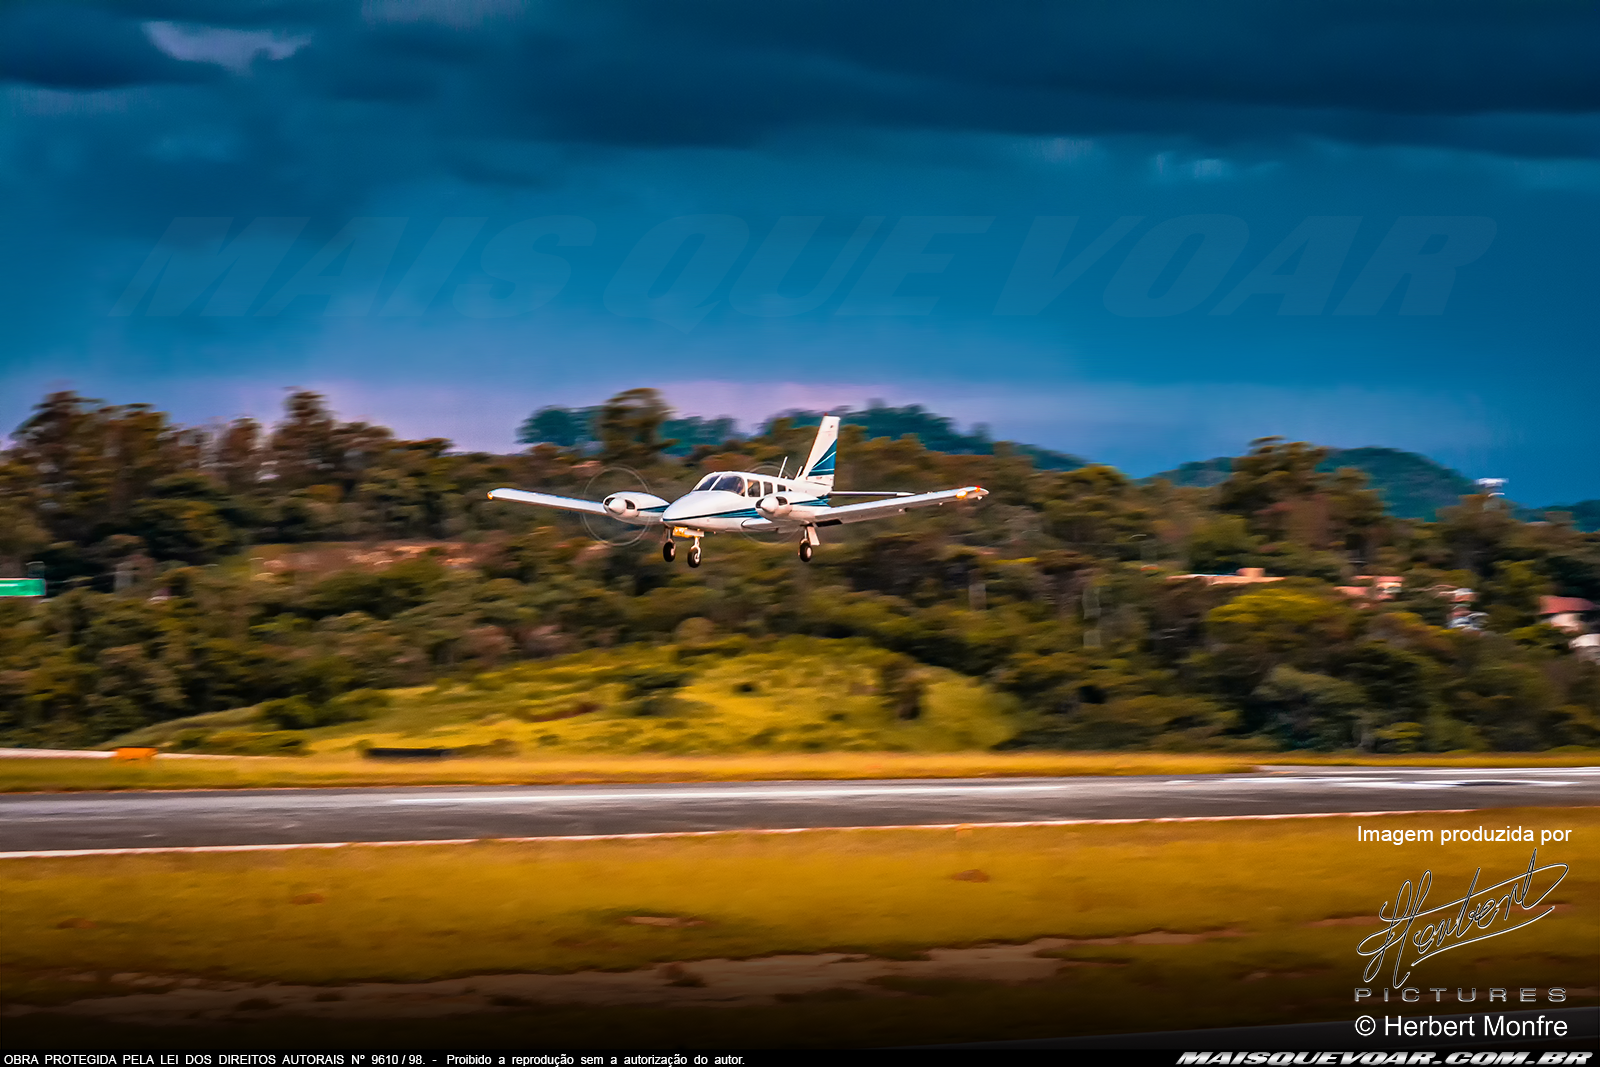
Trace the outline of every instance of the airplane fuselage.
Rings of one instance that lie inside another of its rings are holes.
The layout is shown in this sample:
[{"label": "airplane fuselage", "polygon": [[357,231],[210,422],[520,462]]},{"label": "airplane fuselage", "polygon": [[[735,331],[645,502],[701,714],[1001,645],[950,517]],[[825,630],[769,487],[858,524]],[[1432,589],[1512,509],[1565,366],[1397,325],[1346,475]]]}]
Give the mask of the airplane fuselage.
[{"label": "airplane fuselage", "polygon": [[810,508],[827,507],[829,487],[746,472],[718,472],[706,477],[693,489],[658,511],[660,524],[700,532],[770,531],[802,528],[807,524]]}]

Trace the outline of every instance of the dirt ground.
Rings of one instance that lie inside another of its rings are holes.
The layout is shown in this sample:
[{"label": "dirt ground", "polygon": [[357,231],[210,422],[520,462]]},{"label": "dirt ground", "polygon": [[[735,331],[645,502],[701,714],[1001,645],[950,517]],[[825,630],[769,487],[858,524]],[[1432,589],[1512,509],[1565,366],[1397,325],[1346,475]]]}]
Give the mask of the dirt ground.
[{"label": "dirt ground", "polygon": [[[1117,964],[1057,959],[1044,954],[1062,948],[1127,944],[1172,945],[1239,936],[1238,931],[1222,930],[1203,934],[1154,931],[1130,936],[1092,939],[1044,938],[1027,943],[932,949],[924,960],[892,960],[840,953],[776,956],[744,960],[710,959],[621,972],[589,971],[565,974],[497,974],[420,983],[363,983],[327,986],[219,982],[190,977],[127,973],[110,975],[110,983],[126,987],[126,994],[88,998],[49,1008],[53,1012],[150,1025],[179,1025],[248,1017],[261,1020],[282,1016],[338,1019],[424,1017],[524,1008],[536,1004],[738,1007],[764,1006],[831,993],[883,997],[906,996],[894,982],[960,981],[1025,982],[1051,978],[1064,968]],[[0,1017],[18,1017],[41,1009],[12,1004]],[[71,975],[73,981],[100,982],[100,974]]]}]

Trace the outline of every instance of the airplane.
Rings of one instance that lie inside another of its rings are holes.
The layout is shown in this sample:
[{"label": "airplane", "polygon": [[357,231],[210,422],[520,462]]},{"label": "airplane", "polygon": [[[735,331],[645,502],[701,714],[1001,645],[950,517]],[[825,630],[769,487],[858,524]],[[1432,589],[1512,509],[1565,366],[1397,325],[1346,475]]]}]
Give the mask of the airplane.
[{"label": "airplane", "polygon": [[[989,493],[979,485],[919,494],[900,492],[842,491],[834,490],[839,416],[824,416],[805,464],[794,477],[731,470],[706,474],[690,491],[672,502],[646,492],[614,492],[599,502],[511,488],[496,488],[487,497],[610,518],[638,527],[662,527],[666,534],[662,547],[663,559],[670,564],[676,557],[676,539],[693,541],[686,554],[689,567],[698,568],[702,561],[701,538],[719,532],[774,532],[799,534],[799,559],[810,563],[815,548],[820,545],[819,528],[889,517],[916,508],[940,506],[953,501],[979,501]],[[835,505],[834,497],[873,496],[886,499]]]}]

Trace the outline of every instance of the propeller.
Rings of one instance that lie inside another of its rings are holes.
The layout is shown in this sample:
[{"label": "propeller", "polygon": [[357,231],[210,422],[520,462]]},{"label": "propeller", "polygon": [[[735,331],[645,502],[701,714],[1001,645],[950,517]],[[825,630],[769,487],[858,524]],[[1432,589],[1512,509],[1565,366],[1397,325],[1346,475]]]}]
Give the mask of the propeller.
[{"label": "propeller", "polygon": [[644,477],[632,468],[618,465],[603,468],[590,479],[583,495],[588,499],[600,499],[615,518],[586,514],[581,515],[583,525],[592,538],[613,547],[625,547],[638,543],[650,531],[649,527],[621,521],[623,517],[637,515],[641,507],[656,505],[662,499],[652,493]]}]

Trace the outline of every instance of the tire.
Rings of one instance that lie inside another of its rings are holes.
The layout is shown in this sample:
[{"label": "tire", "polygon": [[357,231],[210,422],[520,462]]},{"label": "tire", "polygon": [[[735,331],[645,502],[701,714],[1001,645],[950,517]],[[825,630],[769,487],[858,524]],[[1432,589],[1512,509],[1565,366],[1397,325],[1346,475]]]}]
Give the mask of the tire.
[{"label": "tire", "polygon": [[702,557],[700,548],[697,544],[688,549],[687,558],[687,563],[690,568],[698,568],[701,564]]},{"label": "tire", "polygon": [[662,548],[662,557],[664,562],[671,563],[674,561],[676,553],[675,543],[669,540],[663,543]]},{"label": "tire", "polygon": [[808,563],[812,560],[813,554],[813,547],[806,539],[800,542],[798,553],[801,560]]}]

